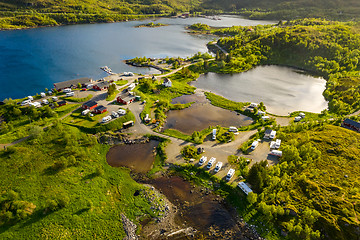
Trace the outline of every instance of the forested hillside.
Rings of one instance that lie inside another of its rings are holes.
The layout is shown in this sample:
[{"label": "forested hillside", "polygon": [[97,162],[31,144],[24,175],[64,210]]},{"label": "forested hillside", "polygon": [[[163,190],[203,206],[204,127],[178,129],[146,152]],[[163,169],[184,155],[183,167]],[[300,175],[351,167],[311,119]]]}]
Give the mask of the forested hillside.
[{"label": "forested hillside", "polygon": [[309,17],[321,17],[334,20],[349,20],[355,18],[357,18],[360,13],[360,1],[354,0],[275,0],[206,0],[202,6],[205,8],[222,9],[226,11],[240,12],[254,19],[291,19]]},{"label": "forested hillside", "polygon": [[80,1],[68,0],[61,1],[49,0],[0,0],[0,29],[5,29],[44,26],[49,26],[62,24],[121,21],[136,19],[147,17],[152,14],[167,16],[189,11],[190,12],[217,14],[225,12],[230,12],[236,14],[241,14],[254,19],[295,19],[307,17],[319,17],[334,20],[347,20],[358,19],[360,12],[360,1],[352,0],[319,0],[315,1],[307,0],[203,0],[111,0],[84,0]]},{"label": "forested hillside", "polygon": [[31,27],[49,25],[69,24],[74,23],[107,22],[122,21],[142,18],[151,15],[159,16],[160,15],[169,15],[196,9],[199,5],[201,1],[183,0],[131,0],[123,1],[119,0],[97,1],[93,0],[77,1],[67,0],[63,1],[47,0],[0,0],[0,29]]}]

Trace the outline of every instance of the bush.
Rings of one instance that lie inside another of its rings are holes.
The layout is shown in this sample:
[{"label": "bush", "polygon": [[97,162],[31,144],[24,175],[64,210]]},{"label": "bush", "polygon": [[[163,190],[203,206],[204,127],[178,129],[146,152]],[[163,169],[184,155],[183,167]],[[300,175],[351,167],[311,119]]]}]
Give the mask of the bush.
[{"label": "bush", "polygon": [[197,149],[193,146],[185,146],[181,151],[181,153],[186,160],[193,158],[196,159],[200,156],[197,153]]}]

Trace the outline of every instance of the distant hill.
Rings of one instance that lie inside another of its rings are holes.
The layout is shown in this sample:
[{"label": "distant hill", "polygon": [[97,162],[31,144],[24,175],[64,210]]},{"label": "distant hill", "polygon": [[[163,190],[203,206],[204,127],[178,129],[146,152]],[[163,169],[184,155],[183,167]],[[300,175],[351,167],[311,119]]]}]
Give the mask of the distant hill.
[{"label": "distant hill", "polygon": [[206,8],[222,9],[226,11],[235,11],[233,12],[241,11],[251,18],[268,19],[289,19],[309,17],[320,17],[335,20],[349,20],[353,18],[357,18],[360,13],[360,1],[356,0],[205,0],[202,6]]}]

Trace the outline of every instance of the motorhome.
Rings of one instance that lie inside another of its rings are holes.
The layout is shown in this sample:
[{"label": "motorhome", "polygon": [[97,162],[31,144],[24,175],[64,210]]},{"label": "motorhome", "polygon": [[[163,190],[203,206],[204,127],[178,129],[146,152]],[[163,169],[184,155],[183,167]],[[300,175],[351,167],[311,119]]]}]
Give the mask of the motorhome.
[{"label": "motorhome", "polygon": [[75,95],[75,93],[73,92],[68,92],[67,94],[66,92],[66,97],[70,97]]},{"label": "motorhome", "polygon": [[120,109],[116,112],[120,115],[125,115],[126,114],[126,110],[122,109]]},{"label": "motorhome", "polygon": [[234,174],[235,174],[235,170],[231,168],[228,172],[226,176],[226,181],[230,181]]},{"label": "motorhome", "polygon": [[85,109],[87,110],[82,111],[82,115],[84,116],[88,114],[89,112],[90,114],[90,109]]},{"label": "motorhome", "polygon": [[207,161],[207,157],[203,156],[202,156],[199,161],[199,165],[201,166],[202,165]]},{"label": "motorhome", "polygon": [[275,148],[278,148],[276,149],[280,148],[281,142],[281,140],[280,139],[276,139]]},{"label": "motorhome", "polygon": [[51,98],[53,99],[52,100],[55,102],[59,99],[55,96]]},{"label": "motorhome", "polygon": [[276,150],[272,150],[270,154],[271,155],[277,156],[280,157],[282,156],[282,151]]},{"label": "motorhome", "polygon": [[276,135],[276,131],[272,130],[269,137],[270,139],[274,139]]},{"label": "motorhome", "polygon": [[103,117],[102,122],[103,123],[109,122],[111,120],[111,116],[109,115],[110,116]]},{"label": "motorhome", "polygon": [[71,88],[66,88],[62,91],[65,93],[70,93],[72,91]]},{"label": "motorhome", "polygon": [[117,112],[113,111],[112,110],[112,114],[111,114],[113,118],[118,118],[119,116]]},{"label": "motorhome", "polygon": [[215,173],[219,172],[222,167],[223,163],[222,162],[218,162],[215,167],[214,172],[217,172]]},{"label": "motorhome", "polygon": [[208,171],[213,165],[216,161],[216,158],[212,157],[211,158],[208,163],[207,166]]},{"label": "motorhome", "polygon": [[256,139],[252,144],[250,148],[252,150],[254,150],[258,145],[259,143]]},{"label": "motorhome", "polygon": [[43,99],[42,102],[42,103],[46,105],[50,103],[49,102],[47,99]]},{"label": "motorhome", "polygon": [[212,140],[216,140],[216,129],[213,129],[212,134]]},{"label": "motorhome", "polygon": [[31,100],[24,100],[21,104],[21,106],[25,106],[31,103]]},{"label": "motorhome", "polygon": [[236,127],[232,126],[230,126],[229,129],[230,132],[238,132],[238,129]]}]

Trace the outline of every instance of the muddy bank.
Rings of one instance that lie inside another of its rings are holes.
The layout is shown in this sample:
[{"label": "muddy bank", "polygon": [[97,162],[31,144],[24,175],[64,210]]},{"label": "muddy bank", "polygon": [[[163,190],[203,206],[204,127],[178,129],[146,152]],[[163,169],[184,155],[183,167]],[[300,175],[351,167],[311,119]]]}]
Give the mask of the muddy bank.
[{"label": "muddy bank", "polygon": [[138,173],[145,173],[149,171],[153,165],[155,150],[159,142],[154,140],[151,140],[141,144],[140,143],[134,144],[124,144],[113,146],[109,151],[106,156],[107,162],[110,166],[114,167],[118,167],[122,166],[127,167]]},{"label": "muddy bank", "polygon": [[207,189],[193,185],[178,176],[167,177],[162,177],[145,181],[157,189],[175,206],[170,215],[172,215],[171,221],[167,220],[165,225],[159,225],[156,223],[149,223],[144,225],[141,239],[189,239],[201,237],[208,239],[261,239],[256,232],[238,218],[235,210],[226,204],[221,197],[213,194]]}]

